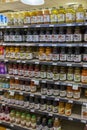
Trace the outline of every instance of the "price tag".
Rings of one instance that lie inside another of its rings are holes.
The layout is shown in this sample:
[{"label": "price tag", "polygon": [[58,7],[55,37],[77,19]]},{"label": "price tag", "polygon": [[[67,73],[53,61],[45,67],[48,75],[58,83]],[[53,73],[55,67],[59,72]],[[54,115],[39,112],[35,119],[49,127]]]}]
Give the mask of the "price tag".
[{"label": "price tag", "polygon": [[73,120],[73,118],[71,117],[69,117],[68,120]]},{"label": "price tag", "polygon": [[19,92],[20,95],[23,95],[23,92]]},{"label": "price tag", "polygon": [[82,123],[86,123],[86,120],[81,120]]},{"label": "price tag", "polygon": [[72,47],[72,44],[66,44],[67,47]]},{"label": "price tag", "polygon": [[49,116],[53,116],[53,114],[51,113],[49,113]]},{"label": "price tag", "polygon": [[59,98],[55,98],[55,101],[59,101],[60,99]]},{"label": "price tag", "polygon": [[56,85],[59,85],[59,82],[55,82]]},{"label": "price tag", "polygon": [[3,103],[2,106],[5,106],[5,103]]},{"label": "price tag", "polygon": [[66,85],[71,86],[73,85],[69,83]]},{"label": "price tag", "polygon": [[43,80],[40,82],[45,83],[46,83],[46,80]]},{"label": "price tag", "polygon": [[3,60],[6,62],[8,62],[8,59]]},{"label": "price tag", "polygon": [[35,110],[33,109],[29,110],[32,112],[35,112]]},{"label": "price tag", "polygon": [[66,26],[72,26],[74,24],[66,24]]},{"label": "price tag", "polygon": [[72,66],[72,64],[68,63],[67,66]]},{"label": "price tag", "polygon": [[73,101],[72,100],[68,100],[68,103],[73,103]]},{"label": "price tag", "polygon": [[6,28],[10,28],[10,26],[6,26]]},{"label": "price tag", "polygon": [[34,83],[35,85],[39,85],[39,81],[37,80],[35,80]]},{"label": "price tag", "polygon": [[54,27],[54,25],[52,24],[50,24],[49,27]]},{"label": "price tag", "polygon": [[78,84],[73,84],[73,90],[78,90]]},{"label": "price tag", "polygon": [[28,28],[28,26],[24,25],[23,28]]},{"label": "price tag", "polygon": [[20,79],[17,77],[15,77],[15,79]]},{"label": "price tag", "polygon": [[10,95],[13,96],[14,96],[14,93],[16,92],[10,91]]},{"label": "price tag", "polygon": [[30,96],[34,97],[34,94],[30,94]]},{"label": "price tag", "polygon": [[7,76],[5,77],[9,79],[10,77],[11,76]]},{"label": "price tag", "polygon": [[43,99],[47,98],[45,96],[41,96],[42,100]]},{"label": "price tag", "polygon": [[14,125],[12,124],[9,125],[12,127],[14,127]]},{"label": "price tag", "polygon": [[36,25],[36,27],[40,27],[40,25]]},{"label": "price tag", "polygon": [[52,44],[52,47],[56,47],[58,45],[56,44]]},{"label": "price tag", "polygon": [[43,47],[45,45],[43,44],[39,44],[39,46]]},{"label": "price tag", "polygon": [[53,62],[52,65],[57,65],[57,63]]},{"label": "price tag", "polygon": [[26,63],[26,61],[22,61],[22,63]]},{"label": "price tag", "polygon": [[39,61],[38,61],[36,62],[35,63],[35,64],[39,64]]},{"label": "price tag", "polygon": [[8,44],[4,43],[2,44],[6,46]]},{"label": "price tag", "polygon": [[83,67],[87,67],[87,64],[83,64]]},{"label": "price tag", "polygon": [[18,60],[17,59],[17,63],[20,63],[22,61]]}]

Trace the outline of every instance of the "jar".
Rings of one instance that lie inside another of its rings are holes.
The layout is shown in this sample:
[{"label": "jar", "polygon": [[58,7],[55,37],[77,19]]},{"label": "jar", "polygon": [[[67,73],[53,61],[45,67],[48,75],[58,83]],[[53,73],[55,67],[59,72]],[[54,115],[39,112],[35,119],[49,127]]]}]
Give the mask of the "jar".
[{"label": "jar", "polygon": [[73,37],[74,35],[74,42],[82,42],[82,35],[80,27],[76,27],[74,33]]},{"label": "jar", "polygon": [[75,60],[75,55],[73,51],[72,47],[70,47],[68,48],[67,57],[67,61],[71,62]]},{"label": "jar", "polygon": [[52,79],[53,77],[52,66],[48,66],[47,71],[47,79]]},{"label": "jar", "polygon": [[75,47],[75,51],[74,58],[74,62],[78,62],[76,63],[81,62],[82,58],[81,51],[80,47]]},{"label": "jar", "polygon": [[45,79],[47,74],[46,70],[46,66],[45,65],[41,65],[40,74],[40,78]]},{"label": "jar", "polygon": [[24,40],[28,43],[32,43],[33,41],[33,37],[32,30],[30,29],[28,29],[26,35],[26,39]]},{"label": "jar", "polygon": [[19,105],[19,94],[15,94],[15,104],[18,105]]},{"label": "jar", "polygon": [[73,98],[77,100],[81,99],[80,98],[81,90],[80,88],[75,89],[77,90],[73,90]]},{"label": "jar", "polygon": [[53,47],[52,54],[52,61],[56,62],[59,61],[59,49],[57,47]]},{"label": "jar", "polygon": [[15,38],[14,39],[15,43],[19,43],[23,42],[22,32],[18,29],[16,29],[14,33],[15,33]]},{"label": "jar", "polygon": [[13,65],[14,64],[10,63],[8,65],[8,74],[11,75],[13,74]]},{"label": "jar", "polygon": [[24,73],[23,71],[23,76],[26,77],[28,76],[28,66],[29,65],[25,64],[23,66]]},{"label": "jar", "polygon": [[15,79],[10,79],[10,89],[13,90],[15,89]]},{"label": "jar", "polygon": [[24,25],[27,25],[28,23],[28,26],[31,22],[31,13],[29,11],[25,11],[24,14],[24,22],[23,20]]},{"label": "jar", "polygon": [[40,76],[40,69],[39,65],[35,65],[34,74],[35,78],[39,78]]},{"label": "jar", "polygon": [[47,94],[48,96],[52,96],[53,94],[53,86],[51,84],[47,84]]},{"label": "jar", "polygon": [[18,66],[18,74],[19,76],[23,76],[24,72],[23,68],[23,64],[19,63]]},{"label": "jar", "polygon": [[58,14],[58,9],[54,7],[51,9],[51,13],[50,17],[51,23],[54,23],[52,24],[57,23],[58,23],[58,16],[57,18]]},{"label": "jar", "polygon": [[15,58],[15,48],[14,47],[10,47],[10,52],[9,56],[11,57],[8,58],[13,59]]},{"label": "jar", "polygon": [[41,86],[41,93],[42,95],[46,95],[47,93],[47,87],[46,83],[41,83],[40,88]]},{"label": "jar", "polygon": [[9,59],[10,57],[10,48],[9,47],[5,47],[5,58]]},{"label": "jar", "polygon": [[30,105],[29,106],[30,109],[34,108],[34,98],[32,97],[30,97],[29,100]]},{"label": "jar", "polygon": [[46,30],[45,37],[45,42],[47,43],[51,43],[52,41],[52,32],[51,28],[47,28]]},{"label": "jar", "polygon": [[60,97],[65,97],[66,95],[66,86],[60,86]]},{"label": "jar", "polygon": [[25,91],[28,92],[30,91],[30,82],[29,81],[25,81]]},{"label": "jar", "polygon": [[19,80],[19,85],[20,83],[19,87],[21,91],[24,91],[25,89],[25,82],[23,80]]},{"label": "jar", "polygon": [[59,68],[56,66],[54,66],[53,69],[53,80],[55,81],[59,80]]},{"label": "jar", "polygon": [[75,68],[74,73],[74,81],[76,82],[80,82],[81,80],[81,72],[80,68]]},{"label": "jar", "polygon": [[18,75],[18,64],[17,63],[13,63],[13,75]]},{"label": "jar", "polygon": [[66,69],[63,67],[61,67],[60,70],[59,78],[61,81],[65,81],[66,79]]},{"label": "jar", "polygon": [[35,110],[41,109],[40,108],[40,104],[39,99],[40,98],[36,97],[35,96],[34,105]]},{"label": "jar", "polygon": [[68,68],[67,77],[68,82],[69,81],[73,81],[74,75],[73,68],[71,67]]},{"label": "jar", "polygon": [[43,99],[41,99],[40,102],[40,110],[42,111],[46,110],[46,101]]},{"label": "jar", "polygon": [[20,48],[19,47],[15,47],[15,59],[20,59]]},{"label": "jar", "polygon": [[26,60],[30,60],[33,59],[33,51],[32,47],[27,47],[26,50]]},{"label": "jar", "polygon": [[81,81],[81,82],[86,84],[87,82],[87,68],[83,68],[82,70]]},{"label": "jar", "polygon": [[34,93],[37,91],[37,88],[34,82],[35,81],[31,81],[30,86],[30,90],[33,94]]},{"label": "jar", "polygon": [[45,38],[45,29],[43,28],[40,29],[39,39],[41,43],[45,43],[46,39]]},{"label": "jar", "polygon": [[25,51],[25,47],[21,46],[20,49],[20,59],[26,59],[26,56],[25,53],[26,55]]},{"label": "jar", "polygon": [[34,39],[32,39],[34,43],[38,43],[39,41],[39,30],[35,28],[33,31],[33,35],[32,38]]},{"label": "jar", "polygon": [[[58,39],[58,30],[55,28],[53,28],[52,31],[52,43],[57,43]],[[54,46],[54,48],[55,48],[55,47]],[[57,47],[56,46],[56,48],[57,48]]]},{"label": "jar", "polygon": [[73,31],[71,27],[68,27],[66,31],[66,42],[70,43],[73,42]]},{"label": "jar", "polygon": [[70,116],[72,112],[72,104],[70,103],[66,103],[65,108],[65,114],[66,116]]},{"label": "jar", "polygon": [[20,11],[18,15],[18,25],[23,25],[24,17],[24,12],[22,11]]},{"label": "jar", "polygon": [[37,22],[37,16],[35,8],[31,13],[31,24],[36,24]]},{"label": "jar", "polygon": [[31,63],[28,68],[28,75],[31,79],[34,75],[33,65]]},{"label": "jar", "polygon": [[67,98],[72,98],[73,96],[73,91],[72,86],[67,86],[66,94]]},{"label": "jar", "polygon": [[19,104],[20,106],[24,106],[24,96],[23,95],[19,95]]},{"label": "jar", "polygon": [[50,12],[48,8],[47,8],[43,10],[43,12],[44,24],[49,24],[50,22]]},{"label": "jar", "polygon": [[53,111],[54,113],[58,113],[58,102],[57,101],[53,101]]},{"label": "jar", "polygon": [[59,110],[58,108],[59,114],[64,114],[65,112],[65,106],[64,102],[59,102]]},{"label": "jar", "polygon": [[19,90],[20,89],[19,86],[19,80],[17,79],[15,79],[15,90]]},{"label": "jar", "polygon": [[39,50],[39,60],[44,61],[46,59],[45,48],[44,47],[40,47]]},{"label": "jar", "polygon": [[66,37],[65,32],[63,27],[61,27],[59,28],[58,39],[59,44],[60,43],[64,43],[65,41],[65,35]]},{"label": "jar", "polygon": [[65,23],[65,10],[62,5],[61,7],[60,5],[58,12],[58,23]]},{"label": "jar", "polygon": [[42,24],[44,21],[43,12],[40,8],[36,13],[37,17],[37,24]]},{"label": "jar", "polygon": [[60,50],[60,61],[64,61],[62,62],[66,61],[67,56],[65,47],[61,47]]},{"label": "jar", "polygon": [[50,112],[51,112],[53,108],[52,103],[52,101],[51,100],[47,100],[47,111]]},{"label": "jar", "polygon": [[46,50],[46,61],[51,61],[52,59],[52,49],[49,47],[47,47]]},{"label": "jar", "polygon": [[59,96],[60,90],[60,86],[56,84],[54,84],[53,91],[53,95],[55,96]]}]

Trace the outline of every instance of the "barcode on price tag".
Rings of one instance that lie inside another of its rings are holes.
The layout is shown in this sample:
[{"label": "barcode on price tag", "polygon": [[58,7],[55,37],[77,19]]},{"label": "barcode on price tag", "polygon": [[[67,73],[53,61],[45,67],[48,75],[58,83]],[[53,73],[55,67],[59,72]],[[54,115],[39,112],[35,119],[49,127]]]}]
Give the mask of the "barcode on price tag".
[{"label": "barcode on price tag", "polygon": [[73,90],[78,90],[78,84],[73,84]]}]

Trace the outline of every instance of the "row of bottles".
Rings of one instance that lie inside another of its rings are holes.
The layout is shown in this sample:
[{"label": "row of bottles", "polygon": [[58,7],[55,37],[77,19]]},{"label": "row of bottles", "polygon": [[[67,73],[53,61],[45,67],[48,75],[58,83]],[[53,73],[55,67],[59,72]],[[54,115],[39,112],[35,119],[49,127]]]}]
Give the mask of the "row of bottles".
[{"label": "row of bottles", "polygon": [[26,30],[28,29],[22,30],[18,29],[14,30],[10,29],[12,30],[8,30],[8,29],[1,33],[1,39],[3,39],[5,43],[6,42],[29,42],[27,43],[31,42],[29,43],[35,42],[33,43],[42,42],[53,42],[53,43],[57,42],[61,43],[62,42],[82,42],[82,41],[86,42],[87,40],[87,28],[85,29],[84,27],[84,29],[79,27],[75,27],[75,29],[74,29],[71,27],[66,28],[66,29],[62,27],[58,28],[49,28],[43,29],[45,28],[35,29],[30,29]]},{"label": "row of bottles", "polygon": [[59,7],[59,9],[55,7],[54,7],[50,9],[46,8],[47,9],[43,9],[35,10],[35,9],[31,11],[24,11],[12,13],[7,13],[6,15],[8,18],[8,24],[10,25],[14,25],[29,24],[41,24],[45,23],[43,24],[50,23],[64,23],[83,22],[87,20],[87,11],[83,8],[82,4],[81,6],[80,4],[76,10],[73,6],[68,6],[66,9],[62,6]]},{"label": "row of bottles", "polygon": [[16,94],[12,95],[12,92],[8,93],[10,92],[5,92],[4,95],[4,102],[8,103],[9,104],[13,104],[22,106],[26,107],[30,109],[40,110],[43,111],[47,110],[48,112],[52,112],[62,114],[66,113],[65,114],[66,116],[70,116],[72,113],[72,105],[71,103],[67,103],[61,102],[50,100],[39,98],[38,96],[32,97],[33,96],[27,97],[22,96],[24,95]]},{"label": "row of bottles", "polygon": [[86,80],[87,72],[87,68],[83,68],[75,67],[77,68],[69,67],[62,67],[52,66],[48,65],[50,66],[40,65],[42,66],[37,65],[29,64],[31,65],[27,64],[13,63],[14,64],[10,63],[8,66],[8,74],[12,75],[16,75],[21,76],[32,78],[32,77],[44,79],[53,79],[54,81],[61,80],[59,81],[64,81],[68,80],[69,81],[73,81],[79,83],[79,82],[86,83],[87,83],[87,78]]},{"label": "row of bottles", "polygon": [[39,59],[41,61],[55,61],[53,62],[62,61],[75,62],[79,62],[83,61],[86,62],[87,60],[87,48],[73,47],[75,48],[71,47],[66,48],[68,47],[37,47],[39,48],[31,47],[17,47],[19,46],[15,47],[11,46],[12,47],[5,47],[4,53],[5,52],[4,54],[3,54],[6,59],[17,59],[15,60],[21,59],[19,60],[24,59],[24,60]]}]

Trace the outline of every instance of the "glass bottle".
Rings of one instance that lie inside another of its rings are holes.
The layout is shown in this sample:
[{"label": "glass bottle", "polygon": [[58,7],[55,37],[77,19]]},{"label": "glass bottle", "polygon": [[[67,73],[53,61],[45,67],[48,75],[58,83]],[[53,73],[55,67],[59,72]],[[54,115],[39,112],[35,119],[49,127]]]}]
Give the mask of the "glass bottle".
[{"label": "glass bottle", "polygon": [[51,13],[50,17],[51,23],[54,23],[52,24],[57,23],[58,23],[58,16],[57,18],[58,14],[58,9],[54,7],[51,9]]}]

